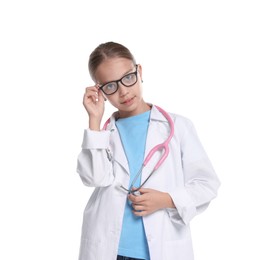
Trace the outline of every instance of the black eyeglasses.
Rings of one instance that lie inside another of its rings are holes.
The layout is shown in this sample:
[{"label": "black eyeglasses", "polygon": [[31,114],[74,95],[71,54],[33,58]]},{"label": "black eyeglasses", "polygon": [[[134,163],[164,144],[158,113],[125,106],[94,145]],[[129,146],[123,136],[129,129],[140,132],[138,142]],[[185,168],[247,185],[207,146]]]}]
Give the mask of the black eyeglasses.
[{"label": "black eyeglasses", "polygon": [[106,83],[99,87],[99,89],[103,91],[105,95],[111,95],[115,93],[118,90],[119,86],[118,84],[119,82],[126,87],[130,87],[137,83],[137,69],[138,65],[135,65],[136,71],[128,74],[122,77],[121,79],[114,81]]}]

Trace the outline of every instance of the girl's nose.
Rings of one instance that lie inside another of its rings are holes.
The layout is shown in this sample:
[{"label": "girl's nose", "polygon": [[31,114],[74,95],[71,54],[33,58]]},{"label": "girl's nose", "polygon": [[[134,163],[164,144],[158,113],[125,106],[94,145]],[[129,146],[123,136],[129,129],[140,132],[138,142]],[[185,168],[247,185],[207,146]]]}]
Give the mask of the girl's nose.
[{"label": "girl's nose", "polygon": [[128,88],[124,86],[124,85],[119,82],[118,85],[119,83],[119,90],[118,88],[119,94],[121,97],[125,96],[128,92]]}]

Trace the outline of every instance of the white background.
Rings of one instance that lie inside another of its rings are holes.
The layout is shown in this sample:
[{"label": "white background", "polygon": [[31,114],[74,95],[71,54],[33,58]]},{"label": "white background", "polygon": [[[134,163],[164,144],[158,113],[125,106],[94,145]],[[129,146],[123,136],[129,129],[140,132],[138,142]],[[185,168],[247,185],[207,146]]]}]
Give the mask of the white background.
[{"label": "white background", "polygon": [[[91,84],[87,68],[88,55],[100,43],[111,40],[120,42],[129,47],[143,67],[144,91],[145,100],[159,105],[168,111],[184,115],[192,120],[222,183],[218,196],[206,211],[191,222],[196,260],[276,259],[275,244],[276,225],[275,200],[275,164],[276,130],[275,117],[276,23],[274,1],[235,0],[229,1],[132,1],[128,0],[106,1],[39,0],[13,1],[3,0],[0,4],[0,124],[0,259],[57,260],[76,260],[78,255],[82,214],[92,189],[83,186],[76,172],[76,158],[80,150],[83,131],[87,126],[87,116],[82,104],[82,96],[85,87]],[[108,103],[106,118],[113,111]]]}]

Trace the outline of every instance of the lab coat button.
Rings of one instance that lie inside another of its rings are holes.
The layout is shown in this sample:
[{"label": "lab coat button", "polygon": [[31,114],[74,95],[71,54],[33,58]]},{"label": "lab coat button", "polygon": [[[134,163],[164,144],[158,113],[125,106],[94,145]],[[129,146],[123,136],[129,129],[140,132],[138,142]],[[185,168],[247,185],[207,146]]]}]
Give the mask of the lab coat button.
[{"label": "lab coat button", "polygon": [[152,239],[152,235],[148,235],[147,238],[148,241],[151,241]]}]

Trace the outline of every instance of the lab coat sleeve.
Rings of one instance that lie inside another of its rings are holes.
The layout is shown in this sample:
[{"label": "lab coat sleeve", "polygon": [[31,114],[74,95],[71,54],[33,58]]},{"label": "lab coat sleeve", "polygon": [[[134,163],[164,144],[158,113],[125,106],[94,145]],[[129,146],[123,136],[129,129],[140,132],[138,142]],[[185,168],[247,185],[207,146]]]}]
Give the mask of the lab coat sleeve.
[{"label": "lab coat sleeve", "polygon": [[176,127],[178,125],[177,129],[181,145],[181,151],[182,165],[184,177],[184,185],[180,184],[175,190],[170,192],[170,194],[177,209],[168,209],[168,212],[173,222],[180,224],[187,224],[191,221],[193,217],[202,212],[207,208],[212,199],[214,199],[217,195],[217,191],[220,185],[220,182],[206,153],[198,137],[195,129],[191,121],[187,119],[180,119],[179,124],[175,123]]},{"label": "lab coat sleeve", "polygon": [[82,145],[82,149],[78,157],[77,164],[77,171],[81,177],[82,181],[86,186],[97,187],[104,187],[110,185],[114,179],[112,167],[112,156],[109,147],[110,131],[93,131],[87,128],[84,132],[83,142]]}]

